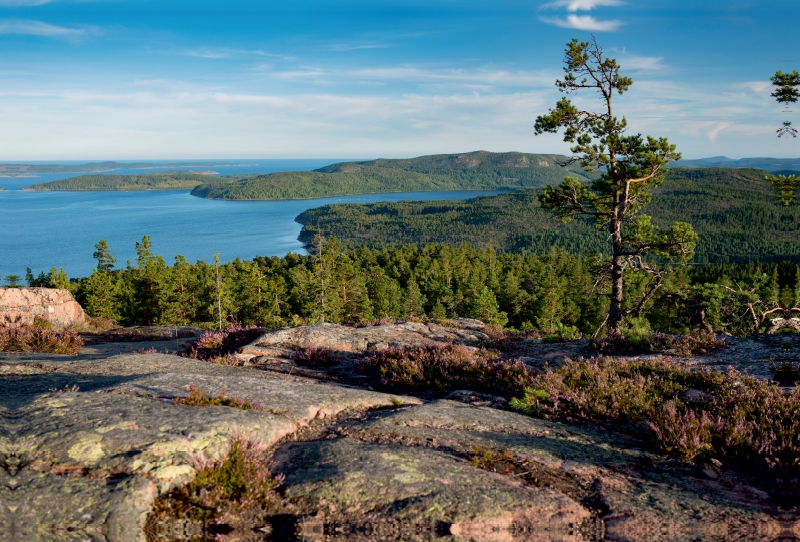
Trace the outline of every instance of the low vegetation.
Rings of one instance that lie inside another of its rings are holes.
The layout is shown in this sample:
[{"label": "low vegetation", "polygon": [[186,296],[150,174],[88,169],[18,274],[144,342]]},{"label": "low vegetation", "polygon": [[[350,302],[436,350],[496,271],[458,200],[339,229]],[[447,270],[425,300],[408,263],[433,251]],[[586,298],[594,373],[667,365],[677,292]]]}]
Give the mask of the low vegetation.
[{"label": "low vegetation", "polygon": [[230,442],[228,451],[219,461],[213,462],[198,459],[196,463],[197,475],[191,483],[157,499],[147,521],[149,531],[155,531],[159,523],[183,519],[208,524],[235,525],[243,523],[251,528],[259,526],[258,516],[265,515],[276,507],[280,500],[275,491],[283,479],[281,475],[273,476],[271,456],[258,441],[237,435]]},{"label": "low vegetation", "polygon": [[184,357],[206,361],[216,361],[221,358],[223,364],[227,364],[227,358],[239,348],[251,342],[263,334],[264,330],[255,326],[242,326],[235,324],[230,324],[221,331],[206,331],[196,340],[185,346],[183,351],[180,355]]},{"label": "low vegetation", "polygon": [[596,422],[623,423],[646,431],[663,451],[688,460],[715,458],[725,461],[742,461],[774,473],[777,493],[797,491],[796,480],[800,473],[800,388],[785,391],[772,383],[730,369],[727,373],[692,368],[668,358],[640,360],[601,358],[569,362],[557,369],[534,376],[522,396],[511,401],[512,408],[527,414],[566,417]]},{"label": "low vegetation", "polygon": [[500,360],[497,351],[452,344],[399,348],[391,347],[356,361],[355,370],[371,378],[377,387],[390,391],[404,393],[431,393],[438,395],[448,391],[466,389],[509,397],[519,393],[529,384],[530,375],[524,363],[519,360]]},{"label": "low vegetation", "polygon": [[185,397],[177,397],[173,399],[174,404],[178,404],[196,406],[224,406],[236,408],[243,410],[260,410],[262,406],[258,403],[252,403],[243,399],[239,396],[233,397],[223,388],[219,395],[213,396],[207,396],[202,388],[190,385],[188,389],[189,394]]},{"label": "low vegetation", "polygon": [[29,352],[34,353],[44,353],[68,355],[76,355],[82,348],[84,343],[78,334],[73,330],[59,331],[36,325],[23,325],[14,327],[0,327],[0,352],[17,353]]},{"label": "low vegetation", "polygon": [[324,347],[314,346],[299,350],[292,354],[291,358],[297,365],[315,368],[323,368],[335,366],[341,363],[342,359],[337,353]]}]

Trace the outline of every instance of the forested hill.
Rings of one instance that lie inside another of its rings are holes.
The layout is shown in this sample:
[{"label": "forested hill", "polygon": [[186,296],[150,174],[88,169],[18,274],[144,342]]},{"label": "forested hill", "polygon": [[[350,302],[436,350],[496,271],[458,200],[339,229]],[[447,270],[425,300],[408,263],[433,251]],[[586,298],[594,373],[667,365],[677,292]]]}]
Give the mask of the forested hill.
[{"label": "forested hill", "polygon": [[311,172],[286,172],[255,176],[226,185],[214,183],[199,186],[192,191],[193,195],[207,198],[238,200],[315,198],[354,194],[446,190],[485,190],[530,188],[561,182],[567,174],[584,178],[588,175],[577,165],[562,167],[557,162],[566,160],[565,156],[515,153],[494,153],[479,151],[465,154],[438,155],[396,160],[382,159],[370,161],[337,163]]},{"label": "forested hill", "polygon": [[[180,189],[189,190],[200,184],[209,182],[209,175],[196,172],[174,171],[149,174],[128,175],[101,174],[80,176],[49,182],[32,185],[24,190],[84,191],[113,191],[136,190],[176,190]],[[226,178],[220,179],[212,176],[213,182],[226,182]]]},{"label": "forested hill", "polygon": [[[536,252],[547,251],[552,246],[564,247],[573,254],[585,254],[590,251],[609,253],[606,231],[597,232],[590,221],[578,219],[564,226],[539,206],[537,198],[539,188],[495,196],[458,201],[410,202],[331,205],[309,210],[298,216],[297,221],[304,224],[300,239],[307,243],[320,228],[327,235],[336,236],[347,249],[361,246],[378,247],[394,244],[458,243],[465,242],[477,247],[492,245],[501,251],[520,252],[526,249]],[[717,263],[761,261],[800,260],[800,207],[786,208],[775,202],[772,188],[763,179],[766,171],[747,169],[677,169],[669,171],[666,181],[655,192],[652,202],[646,210],[661,227],[680,220],[691,223],[700,236],[694,261]]]}]

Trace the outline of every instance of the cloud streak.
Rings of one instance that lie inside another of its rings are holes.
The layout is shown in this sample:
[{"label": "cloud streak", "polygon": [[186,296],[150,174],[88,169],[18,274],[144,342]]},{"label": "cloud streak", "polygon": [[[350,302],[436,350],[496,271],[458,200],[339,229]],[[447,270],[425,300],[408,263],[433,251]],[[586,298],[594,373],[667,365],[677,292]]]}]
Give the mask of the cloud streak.
[{"label": "cloud streak", "polygon": [[623,2],[619,0],[560,0],[542,6],[542,9],[565,8],[569,12],[584,11],[588,11],[600,6],[618,6],[623,5]]},{"label": "cloud streak", "polygon": [[543,22],[564,28],[572,28],[581,30],[596,31],[614,31],[626,23],[618,20],[599,20],[592,16],[586,15],[579,15],[571,14],[564,18],[553,18],[539,17]]},{"label": "cloud streak", "polygon": [[40,21],[32,20],[28,20],[7,19],[5,20],[0,20],[0,34],[12,34],[69,39],[79,39],[84,38],[91,34],[95,34],[100,31],[93,27],[72,27],[58,26]]},{"label": "cloud streak", "polygon": [[0,7],[22,7],[37,6],[46,4],[51,2],[54,0],[0,0]]}]

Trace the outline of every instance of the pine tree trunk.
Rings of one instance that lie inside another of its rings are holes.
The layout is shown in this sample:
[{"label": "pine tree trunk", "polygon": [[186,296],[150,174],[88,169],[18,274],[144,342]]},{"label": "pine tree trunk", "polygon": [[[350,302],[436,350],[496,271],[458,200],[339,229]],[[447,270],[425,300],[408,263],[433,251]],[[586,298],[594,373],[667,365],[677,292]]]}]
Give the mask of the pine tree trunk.
[{"label": "pine tree trunk", "polygon": [[610,225],[613,251],[611,271],[611,292],[610,305],[608,317],[608,329],[609,335],[619,333],[623,318],[623,306],[624,284],[623,276],[625,260],[622,254],[623,250],[622,244],[621,221],[613,219]]}]

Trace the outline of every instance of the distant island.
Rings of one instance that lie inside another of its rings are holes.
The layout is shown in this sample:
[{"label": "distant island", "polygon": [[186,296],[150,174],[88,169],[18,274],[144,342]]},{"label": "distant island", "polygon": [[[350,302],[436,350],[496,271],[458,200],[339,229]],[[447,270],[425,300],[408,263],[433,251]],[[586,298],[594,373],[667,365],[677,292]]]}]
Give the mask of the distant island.
[{"label": "distant island", "polygon": [[[103,174],[95,175],[85,175],[44,183],[36,184],[22,190],[51,191],[124,191],[147,190],[190,190],[199,185],[208,182],[210,172],[182,171],[173,171],[154,174],[126,175]],[[234,176],[230,178],[213,178],[219,183],[231,182],[238,177]]]},{"label": "distant island", "polygon": [[359,162],[348,162],[333,164],[314,171],[296,171],[254,175],[241,174],[212,177],[200,175],[207,172],[164,172],[135,175],[86,175],[30,186],[29,190],[151,190],[190,189],[192,195],[209,199],[232,200],[268,200],[307,199],[358,194],[427,191],[520,189],[560,182],[566,174],[585,178],[589,175],[576,164],[561,167],[568,157],[557,155],[510,153],[494,153],[478,151],[472,153],[426,156],[409,159],[383,159]]},{"label": "distant island", "polygon": [[227,184],[213,183],[200,185],[192,191],[193,195],[211,199],[242,200],[305,199],[357,194],[448,190],[489,190],[508,189],[515,190],[561,182],[566,174],[587,179],[588,174],[576,164],[561,167],[568,157],[558,155],[517,153],[492,153],[485,150],[460,154],[434,155],[408,159],[382,159],[366,161],[337,163],[309,172],[286,172],[255,176]]},{"label": "distant island", "polygon": [[[591,220],[575,220],[565,225],[553,219],[552,214],[540,208],[537,198],[540,188],[465,200],[384,202],[371,204],[335,204],[307,210],[295,219],[304,226],[299,239],[308,244],[318,231],[337,237],[345,250],[364,246],[375,248],[396,245],[436,243],[454,245],[465,243],[475,247],[493,246],[501,252],[545,253],[553,246],[563,247],[576,256],[607,251],[607,231],[597,231]],[[781,207],[774,202],[775,192],[762,178],[768,173],[762,170],[709,168],[705,169],[671,169],[663,185],[654,191],[657,195],[647,209],[655,224],[664,225],[679,221],[690,222],[700,235],[694,263],[734,263],[782,261],[800,254],[800,207]]]},{"label": "distant island", "polygon": [[0,177],[31,177],[41,174],[66,173],[86,173],[108,171],[123,169],[165,169],[179,167],[199,167],[206,168],[211,167],[245,165],[247,164],[231,164],[215,162],[180,162],[160,164],[147,162],[125,163],[113,161],[106,161],[81,164],[70,164],[66,165],[52,164],[0,164]]}]

